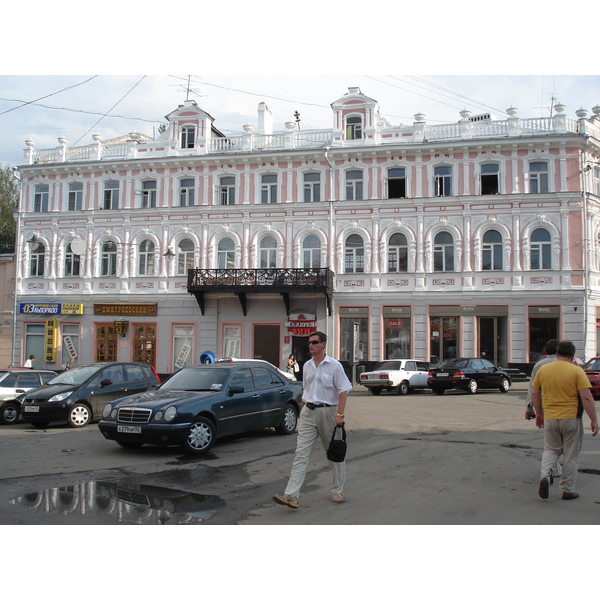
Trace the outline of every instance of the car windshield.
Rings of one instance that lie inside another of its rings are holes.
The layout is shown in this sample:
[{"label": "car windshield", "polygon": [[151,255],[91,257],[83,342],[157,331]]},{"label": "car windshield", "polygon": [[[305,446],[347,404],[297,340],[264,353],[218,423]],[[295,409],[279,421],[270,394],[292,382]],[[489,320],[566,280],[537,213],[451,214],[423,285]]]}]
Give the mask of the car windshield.
[{"label": "car windshield", "polygon": [[399,370],[401,367],[402,362],[396,361],[386,361],[378,363],[375,370]]},{"label": "car windshield", "polygon": [[584,370],[589,371],[596,371],[600,370],[600,359],[595,358],[590,360],[586,363],[583,366]]},{"label": "car windshield", "polygon": [[83,383],[105,366],[103,365],[95,365],[93,366],[87,366],[77,367],[66,371],[47,382],[50,384],[63,384],[78,385]]},{"label": "car windshield", "polygon": [[206,367],[208,368],[194,368],[182,369],[170,377],[160,388],[163,389],[193,391],[219,391],[225,381],[230,370],[229,369],[215,368]]},{"label": "car windshield", "polygon": [[439,364],[436,368],[443,369],[456,369],[465,368],[468,362],[466,359],[452,358],[453,359],[448,359]]}]

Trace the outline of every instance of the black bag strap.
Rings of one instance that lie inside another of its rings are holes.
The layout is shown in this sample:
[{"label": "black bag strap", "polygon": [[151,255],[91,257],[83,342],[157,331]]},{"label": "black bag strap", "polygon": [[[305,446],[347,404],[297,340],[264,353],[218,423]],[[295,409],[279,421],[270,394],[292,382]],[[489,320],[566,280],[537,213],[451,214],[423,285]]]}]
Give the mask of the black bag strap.
[{"label": "black bag strap", "polygon": [[338,429],[341,429],[342,435],[341,441],[346,441],[346,431],[343,423],[340,425],[335,426],[333,431],[331,440],[334,441],[335,439],[336,433]]}]

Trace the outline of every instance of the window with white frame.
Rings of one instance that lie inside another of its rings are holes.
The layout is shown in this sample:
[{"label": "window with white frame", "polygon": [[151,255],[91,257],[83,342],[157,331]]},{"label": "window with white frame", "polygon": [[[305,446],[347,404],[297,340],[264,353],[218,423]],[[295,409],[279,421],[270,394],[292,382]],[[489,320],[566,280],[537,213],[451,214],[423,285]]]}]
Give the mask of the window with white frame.
[{"label": "window with white frame", "polygon": [[154,275],[155,253],[155,244],[150,240],[145,240],[140,243],[139,250],[138,275],[145,276],[150,276]]},{"label": "window with white frame", "polygon": [[387,197],[391,199],[396,198],[406,198],[406,169],[398,167],[396,168],[389,168],[387,171]]},{"label": "window with white frame", "polygon": [[481,195],[486,195],[497,194],[500,192],[499,187],[499,182],[500,168],[498,163],[486,163],[481,165],[480,183],[481,185]]},{"label": "window with white frame", "polygon": [[304,173],[304,185],[303,189],[304,193],[304,202],[320,202],[321,200],[320,194],[321,190],[321,173],[309,172],[311,173]]},{"label": "window with white frame", "polygon": [[64,268],[64,277],[76,277],[80,275],[80,256],[74,253],[71,247],[71,243],[67,244],[65,249]]},{"label": "window with white frame", "polygon": [[192,125],[188,125],[181,128],[181,148],[186,149],[195,148],[195,143],[196,127]]},{"label": "window with white frame", "polygon": [[65,369],[67,365],[70,369],[78,364],[80,340],[80,326],[77,324],[62,324],[62,341],[61,364]]},{"label": "window with white frame", "polygon": [[217,251],[217,269],[230,269],[235,268],[235,242],[230,238],[224,238],[219,241]]},{"label": "window with white frame", "polygon": [[242,329],[241,325],[233,324],[224,324],[223,329],[223,343],[224,355],[228,357],[240,358]]},{"label": "window with white frame", "polygon": [[120,186],[118,181],[108,181],[104,183],[103,210],[115,210],[119,208],[119,190]]},{"label": "window with white frame", "polygon": [[220,177],[218,191],[218,203],[221,205],[234,205],[235,203],[236,190],[235,187],[235,177],[231,176],[224,176]]},{"label": "window with white frame", "polygon": [[596,166],[593,171],[593,192],[596,196],[600,196],[600,167]]},{"label": "window with white frame", "polygon": [[454,244],[454,240],[452,236],[449,232],[440,232],[434,237],[433,260],[434,272],[454,271],[454,255],[455,251]]},{"label": "window with white frame", "polygon": [[546,229],[538,228],[531,233],[530,240],[530,266],[531,270],[545,270],[552,269],[552,248],[551,235]]},{"label": "window with white frame", "polygon": [[36,242],[31,250],[30,255],[30,269],[29,271],[30,277],[40,277],[44,275],[45,249],[44,244],[40,242]]},{"label": "window with white frame", "polygon": [[364,242],[362,237],[357,234],[351,234],[347,239],[345,245],[345,264],[344,273],[364,273]]},{"label": "window with white frame", "polygon": [[157,184],[156,180],[147,180],[142,182],[141,199],[141,208],[156,208],[157,194]]},{"label": "window with white frame", "polygon": [[176,370],[193,364],[193,351],[194,329],[194,325],[175,325],[173,328],[173,365]]},{"label": "window with white frame", "polygon": [[321,267],[321,240],[315,235],[308,235],[303,241],[302,247],[303,257],[303,268],[308,269]]},{"label": "window with white frame", "polygon": [[194,268],[194,243],[189,239],[185,238],[179,242],[177,249],[177,275],[187,275],[188,269]]},{"label": "window with white frame", "polygon": [[264,236],[260,242],[260,259],[259,268],[275,268],[277,265],[277,240],[272,236]]},{"label": "window with white frame", "polygon": [[35,186],[34,199],[34,212],[48,212],[49,204],[49,186],[46,184]]},{"label": "window with white frame", "polygon": [[448,166],[436,166],[434,169],[434,194],[436,197],[447,196],[452,196],[452,167]]},{"label": "window with white frame", "polygon": [[100,276],[116,276],[117,256],[117,248],[115,242],[110,240],[102,244],[101,250],[100,271]]},{"label": "window with white frame", "polygon": [[529,163],[529,193],[548,193],[548,163],[545,161],[535,161]]},{"label": "window with white frame", "polygon": [[353,140],[362,139],[363,135],[363,120],[361,116],[349,116],[346,120],[346,140]]},{"label": "window with white frame", "polygon": [[79,182],[69,184],[68,193],[68,211],[78,211],[82,210],[83,206],[83,183]]},{"label": "window with white frame", "polygon": [[484,233],[482,241],[482,270],[503,270],[503,241],[501,233],[496,230],[489,230]]},{"label": "window with white frame", "polygon": [[277,174],[263,174],[261,177],[261,203],[277,203]]},{"label": "window with white frame", "polygon": [[350,170],[346,172],[346,182],[345,186],[346,190],[346,200],[363,200],[363,170]]},{"label": "window with white frame", "polygon": [[396,272],[407,272],[408,268],[408,245],[406,236],[403,234],[398,232],[390,235],[388,246],[388,262],[387,271],[391,273]]},{"label": "window with white frame", "polygon": [[180,180],[180,190],[179,194],[180,200],[180,206],[193,206],[195,203],[195,180],[192,178],[187,178]]}]

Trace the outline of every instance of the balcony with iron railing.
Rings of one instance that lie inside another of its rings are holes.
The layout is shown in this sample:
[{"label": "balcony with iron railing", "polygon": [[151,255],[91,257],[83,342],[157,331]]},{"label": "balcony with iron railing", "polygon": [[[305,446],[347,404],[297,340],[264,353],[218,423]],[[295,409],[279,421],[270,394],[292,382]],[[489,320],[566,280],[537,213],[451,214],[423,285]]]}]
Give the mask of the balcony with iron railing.
[{"label": "balcony with iron railing", "polygon": [[333,272],[328,268],[312,268],[302,269],[280,268],[252,269],[188,269],[187,291],[195,296],[203,316],[205,311],[205,295],[230,293],[238,295],[245,317],[247,313],[247,294],[280,294],[284,301],[287,315],[290,307],[289,300],[291,294],[323,294],[326,300],[329,314],[331,314],[331,303],[334,277]]}]

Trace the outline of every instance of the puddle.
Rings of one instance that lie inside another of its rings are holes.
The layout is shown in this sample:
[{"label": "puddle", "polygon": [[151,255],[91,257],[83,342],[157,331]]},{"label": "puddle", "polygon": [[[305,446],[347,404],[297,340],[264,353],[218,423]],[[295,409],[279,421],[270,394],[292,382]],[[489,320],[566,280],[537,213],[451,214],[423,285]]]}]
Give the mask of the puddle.
[{"label": "puddle", "polygon": [[[19,509],[26,509],[40,514],[31,515],[37,523],[46,520],[59,524],[138,524],[192,524],[206,521],[225,505],[222,499],[216,496],[198,494],[170,488],[124,482],[98,481],[76,483],[69,486],[52,488],[24,495],[10,500],[10,504]],[[57,521],[52,519],[53,514],[62,517]],[[48,519],[37,518],[42,516],[51,517]],[[18,522],[25,521],[17,516]]]}]

